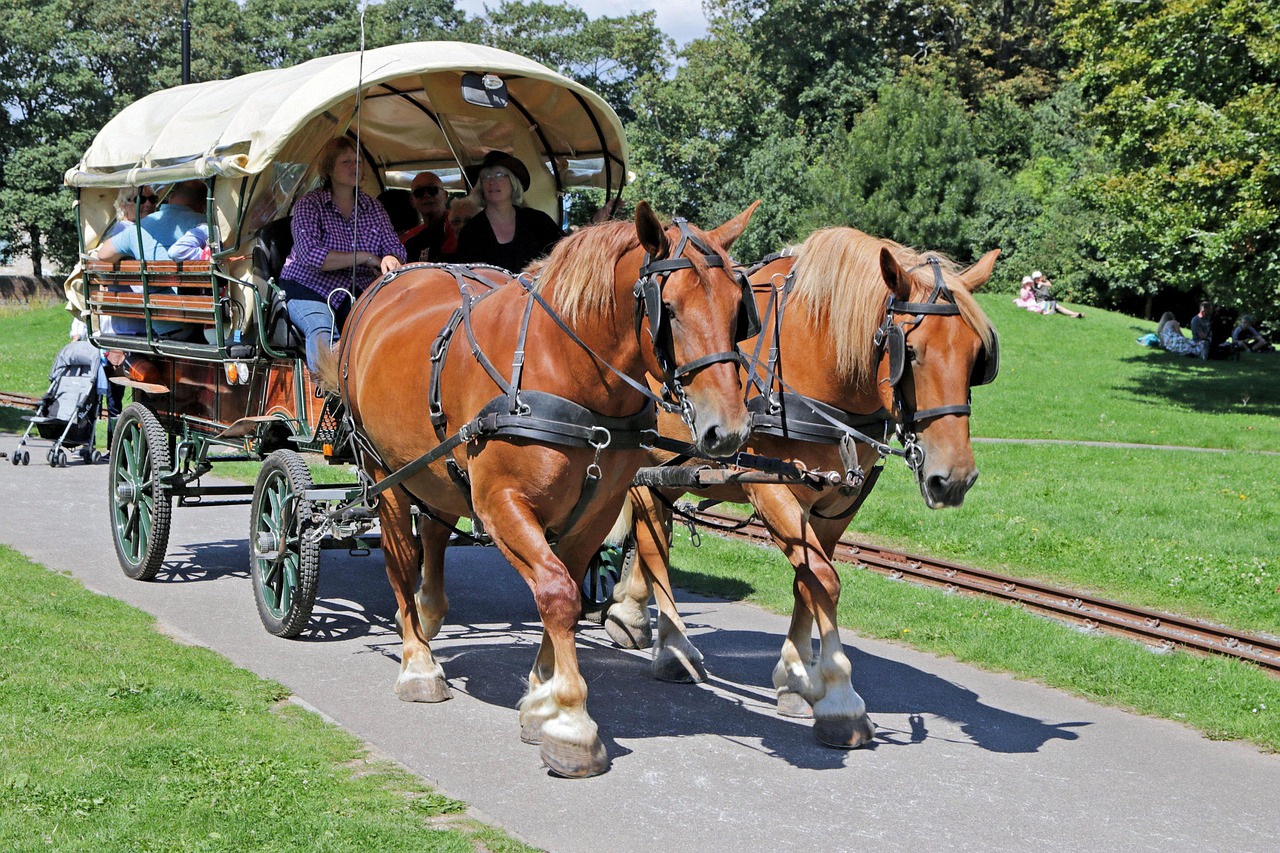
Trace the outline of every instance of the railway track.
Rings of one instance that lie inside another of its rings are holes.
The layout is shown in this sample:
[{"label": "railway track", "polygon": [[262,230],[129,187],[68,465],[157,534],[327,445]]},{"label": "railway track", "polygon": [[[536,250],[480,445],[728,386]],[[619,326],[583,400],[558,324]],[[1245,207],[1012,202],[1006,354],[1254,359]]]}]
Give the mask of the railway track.
[{"label": "railway track", "polygon": [[34,411],[37,407],[39,402],[39,398],[29,395],[0,391],[0,406],[5,406],[14,408]]},{"label": "railway track", "polygon": [[[844,538],[837,545],[835,558],[886,576],[953,591],[986,596],[1020,604],[1033,611],[1088,629],[1126,636],[1163,649],[1178,648],[1248,660],[1280,675],[1280,640],[1243,633],[1183,617],[1124,604],[1031,581],[1009,577],[937,559],[903,553]],[[735,532],[719,530],[720,535],[757,542],[770,542],[765,525],[753,520]],[[744,520],[740,517],[713,512],[698,513],[715,524],[736,525]]]}]

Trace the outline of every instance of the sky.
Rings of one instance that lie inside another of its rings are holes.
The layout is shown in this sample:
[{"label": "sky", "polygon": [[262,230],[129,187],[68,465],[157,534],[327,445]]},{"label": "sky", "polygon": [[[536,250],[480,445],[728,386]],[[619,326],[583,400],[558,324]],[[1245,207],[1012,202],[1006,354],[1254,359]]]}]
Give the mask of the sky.
[{"label": "sky", "polygon": [[[656,10],[656,20],[658,27],[682,46],[706,33],[706,20],[703,14],[701,0],[567,0],[568,5],[574,5],[584,10],[592,19],[604,16],[616,17],[639,11]],[[456,6],[472,16],[483,13],[486,0],[456,0]],[[499,6],[499,0],[487,0],[491,7]]]}]

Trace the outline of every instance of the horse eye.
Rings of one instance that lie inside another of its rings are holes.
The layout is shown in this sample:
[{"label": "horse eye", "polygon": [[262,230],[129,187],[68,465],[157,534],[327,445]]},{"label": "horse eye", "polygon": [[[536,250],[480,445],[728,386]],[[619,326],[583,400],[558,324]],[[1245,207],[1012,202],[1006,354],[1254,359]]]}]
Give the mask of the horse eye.
[{"label": "horse eye", "polygon": [[917,361],[916,354],[914,348],[910,346],[906,346],[906,352],[907,358],[909,362],[914,363]]}]

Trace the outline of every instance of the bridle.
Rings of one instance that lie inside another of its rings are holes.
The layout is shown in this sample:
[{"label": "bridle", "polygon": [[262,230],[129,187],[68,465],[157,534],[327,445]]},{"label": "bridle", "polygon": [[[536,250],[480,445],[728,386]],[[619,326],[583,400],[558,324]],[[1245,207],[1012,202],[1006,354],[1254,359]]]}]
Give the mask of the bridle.
[{"label": "bridle", "polygon": [[636,302],[635,321],[636,336],[640,339],[642,321],[647,318],[655,357],[663,374],[664,407],[671,411],[678,410],[692,429],[692,410],[682,383],[683,379],[713,364],[732,361],[741,364],[742,358],[737,348],[699,357],[683,364],[676,364],[669,311],[661,296],[669,275],[681,269],[696,269],[694,260],[684,255],[687,246],[692,245],[700,254],[707,267],[724,269],[738,284],[741,290],[741,299],[734,339],[734,344],[759,334],[760,320],[749,280],[742,271],[726,264],[724,256],[711,248],[709,244],[695,234],[684,219],[678,218],[672,223],[680,229],[680,238],[675,248],[666,259],[652,260],[646,251],[634,290]]},{"label": "bridle", "polygon": [[[908,275],[927,264],[933,271],[934,287],[925,302],[901,301],[891,294],[886,304],[884,320],[876,332],[874,340],[881,354],[889,358],[889,374],[884,381],[890,384],[895,405],[901,416],[896,429],[897,435],[905,448],[907,464],[918,472],[924,462],[924,453],[916,441],[916,425],[923,421],[947,415],[971,415],[971,394],[967,393],[966,402],[916,410],[909,405],[902,392],[902,384],[908,365],[908,337],[923,321],[925,316],[958,316],[961,311],[943,277],[939,260],[930,256],[924,263],[908,269]],[[990,349],[984,345],[973,365],[968,384],[969,388],[990,383],[997,377],[999,366],[998,339],[993,328]],[[896,324],[894,315],[910,315],[910,319]]]}]

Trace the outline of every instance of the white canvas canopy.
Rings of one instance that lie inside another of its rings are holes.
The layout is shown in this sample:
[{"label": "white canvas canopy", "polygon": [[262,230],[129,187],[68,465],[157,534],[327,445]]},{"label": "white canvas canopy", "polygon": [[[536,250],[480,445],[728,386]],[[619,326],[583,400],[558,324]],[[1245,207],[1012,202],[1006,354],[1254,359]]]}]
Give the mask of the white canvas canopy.
[{"label": "white canvas canopy", "polygon": [[[626,182],[627,149],[623,128],[614,110],[595,92],[531,60],[498,49],[456,42],[419,42],[319,58],[294,67],[253,73],[229,80],[196,83],[153,93],[126,107],[103,127],[79,163],[65,174],[65,182],[77,190],[76,205],[83,253],[92,251],[118,219],[114,206],[119,188],[201,179],[210,181],[210,243],[219,275],[258,289],[266,281],[252,263],[251,239],[265,225],[288,215],[295,198],[316,184],[318,154],[330,139],[344,135],[357,140],[364,162],[362,189],[375,195],[387,187],[406,187],[417,171],[435,170],[450,190],[465,190],[464,171],[495,149],[517,157],[529,169],[531,180],[524,202],[560,219],[563,191],[573,187],[596,187],[618,196]],[[66,283],[71,310],[83,315],[84,299],[78,271]],[[252,302],[246,291],[236,291],[246,317]]]},{"label": "white canvas canopy", "polygon": [[[535,62],[498,49],[455,42],[421,42],[324,57],[291,68],[263,71],[228,80],[191,84],[151,94],[126,107],[101,130],[79,164],[65,174],[67,184],[82,188],[107,188],[208,177],[237,178],[257,175],[282,158],[305,163],[331,136],[358,133],[362,149],[383,172],[477,164],[489,149],[503,149],[524,160],[533,172],[541,162],[556,189],[574,185],[620,188],[625,181],[626,143],[620,120],[596,93]],[[463,99],[461,83],[465,73],[488,75],[504,80],[511,100],[505,108],[478,106]]]}]

